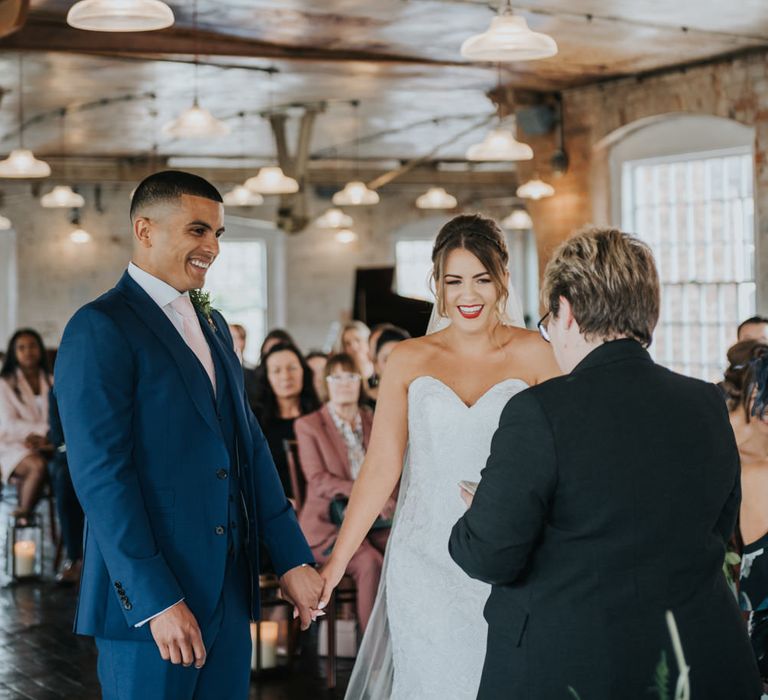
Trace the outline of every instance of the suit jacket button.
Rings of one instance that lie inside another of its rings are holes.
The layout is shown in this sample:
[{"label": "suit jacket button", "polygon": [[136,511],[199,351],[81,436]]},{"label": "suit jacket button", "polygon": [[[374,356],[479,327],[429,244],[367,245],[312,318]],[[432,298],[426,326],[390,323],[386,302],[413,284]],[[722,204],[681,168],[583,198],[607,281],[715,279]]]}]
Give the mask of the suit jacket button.
[{"label": "suit jacket button", "polygon": [[128,601],[127,600],[124,604],[124,606],[125,610],[130,611],[132,608],[132,604]]},{"label": "suit jacket button", "polygon": [[217,470],[216,475],[218,479],[223,480],[227,479],[228,477],[228,473],[226,469],[221,468]]},{"label": "suit jacket button", "polygon": [[114,583],[115,588],[119,590],[123,587],[122,586],[121,582],[118,581]]},{"label": "suit jacket button", "polygon": [[215,533],[218,535],[223,535],[225,532],[225,527],[220,525],[215,527]]}]

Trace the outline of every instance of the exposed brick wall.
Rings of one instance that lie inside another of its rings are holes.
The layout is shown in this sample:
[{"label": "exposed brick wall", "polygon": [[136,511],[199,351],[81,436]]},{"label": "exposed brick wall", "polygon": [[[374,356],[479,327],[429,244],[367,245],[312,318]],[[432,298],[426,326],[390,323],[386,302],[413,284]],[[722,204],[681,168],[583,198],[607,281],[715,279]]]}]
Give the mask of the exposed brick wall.
[{"label": "exposed brick wall", "polygon": [[768,311],[768,53],[754,53],[745,57],[714,64],[676,71],[639,80],[634,78],[565,91],[563,98],[566,148],[570,157],[570,170],[560,179],[552,180],[548,160],[554,148],[553,138],[528,139],[538,156],[531,164],[521,164],[520,172],[523,180],[538,170],[558,190],[554,197],[529,205],[536,229],[541,265],[545,264],[553,249],[575,229],[591,222],[606,223],[606,182],[597,176],[606,156],[601,143],[617,131],[640,120],[675,112],[712,115],[736,120],[755,129],[755,212],[756,216],[758,304],[760,312]]}]

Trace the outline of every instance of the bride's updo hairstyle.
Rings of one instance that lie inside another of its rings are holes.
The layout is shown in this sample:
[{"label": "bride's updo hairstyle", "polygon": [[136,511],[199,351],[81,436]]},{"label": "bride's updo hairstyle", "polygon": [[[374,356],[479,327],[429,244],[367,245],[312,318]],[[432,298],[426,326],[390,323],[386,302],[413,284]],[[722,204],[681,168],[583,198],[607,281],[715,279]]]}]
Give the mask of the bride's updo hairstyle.
[{"label": "bride's updo hairstyle", "polygon": [[457,216],[443,226],[436,238],[432,253],[432,282],[438,313],[442,316],[447,316],[444,289],[445,285],[444,278],[447,260],[451,252],[458,249],[467,250],[479,260],[488,273],[497,293],[497,302],[496,313],[499,321],[505,320],[508,295],[507,268],[509,256],[503,232],[499,226],[493,219],[477,214]]}]

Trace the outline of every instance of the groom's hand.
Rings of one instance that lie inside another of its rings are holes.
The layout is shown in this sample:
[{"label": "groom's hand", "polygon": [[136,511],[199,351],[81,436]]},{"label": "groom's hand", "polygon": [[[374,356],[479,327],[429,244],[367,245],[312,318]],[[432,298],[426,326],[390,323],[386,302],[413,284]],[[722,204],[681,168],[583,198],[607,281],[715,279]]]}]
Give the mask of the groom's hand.
[{"label": "groom's hand", "polygon": [[206,651],[204,646],[200,629],[196,619],[186,604],[182,601],[151,620],[149,624],[152,635],[163,660],[189,667],[194,663],[196,669],[202,668],[206,660]]},{"label": "groom's hand", "polygon": [[323,580],[315,569],[310,566],[298,566],[286,572],[280,579],[280,585],[285,597],[294,604],[301,620],[301,629],[306,631],[317,616],[325,613],[319,612],[318,605],[323,586]]}]

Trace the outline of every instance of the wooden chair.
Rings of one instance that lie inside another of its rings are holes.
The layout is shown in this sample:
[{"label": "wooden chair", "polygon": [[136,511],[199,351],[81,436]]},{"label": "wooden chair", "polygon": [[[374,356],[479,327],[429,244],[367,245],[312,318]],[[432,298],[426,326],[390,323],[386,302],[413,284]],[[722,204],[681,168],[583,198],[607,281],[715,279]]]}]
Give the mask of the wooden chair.
[{"label": "wooden chair", "polygon": [[339,609],[344,603],[355,605],[357,597],[356,584],[351,576],[345,575],[331,596],[327,607],[325,620],[327,621],[326,629],[327,641],[326,674],[327,689],[335,689],[337,682],[337,665],[336,622]]},{"label": "wooden chair", "polygon": [[306,482],[302,469],[301,471],[298,453],[298,444],[296,440],[283,440],[283,448],[286,456],[291,486],[293,493],[293,500],[295,501],[297,514],[301,512],[305,500],[306,492]]}]

